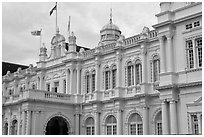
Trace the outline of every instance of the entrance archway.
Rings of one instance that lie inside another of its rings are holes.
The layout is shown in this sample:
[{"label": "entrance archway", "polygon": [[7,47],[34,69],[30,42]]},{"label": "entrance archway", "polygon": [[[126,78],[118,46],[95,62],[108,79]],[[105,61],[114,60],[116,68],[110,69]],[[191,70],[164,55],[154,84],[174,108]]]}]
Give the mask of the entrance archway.
[{"label": "entrance archway", "polygon": [[69,133],[70,128],[69,124],[66,119],[63,119],[65,118],[58,116],[56,116],[52,118],[48,121],[46,128],[46,130],[45,134],[48,135],[68,135]]}]

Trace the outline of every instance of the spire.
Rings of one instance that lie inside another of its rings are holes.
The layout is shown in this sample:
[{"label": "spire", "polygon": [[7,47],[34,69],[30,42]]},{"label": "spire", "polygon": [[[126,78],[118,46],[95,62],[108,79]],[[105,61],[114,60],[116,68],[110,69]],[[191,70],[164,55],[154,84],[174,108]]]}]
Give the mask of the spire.
[{"label": "spire", "polygon": [[112,24],[112,6],[110,9],[110,24]]}]

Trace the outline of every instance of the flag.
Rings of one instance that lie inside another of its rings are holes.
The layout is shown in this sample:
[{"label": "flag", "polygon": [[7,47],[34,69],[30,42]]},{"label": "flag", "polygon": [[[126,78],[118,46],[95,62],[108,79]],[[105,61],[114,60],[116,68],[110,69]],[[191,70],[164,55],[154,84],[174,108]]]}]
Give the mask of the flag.
[{"label": "flag", "polygon": [[50,12],[50,17],[52,15],[53,11],[57,9],[57,2],[56,4],[52,9]]},{"label": "flag", "polygon": [[69,16],[68,28],[68,32],[70,36],[70,16]]},{"label": "flag", "polygon": [[38,31],[32,31],[31,34],[35,36],[40,36],[41,34],[41,30],[36,30]]}]

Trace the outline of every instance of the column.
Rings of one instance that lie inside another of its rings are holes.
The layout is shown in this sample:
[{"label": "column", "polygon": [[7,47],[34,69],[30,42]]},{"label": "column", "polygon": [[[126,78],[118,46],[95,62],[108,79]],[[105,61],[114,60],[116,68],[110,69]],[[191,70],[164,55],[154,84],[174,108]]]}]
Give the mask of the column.
[{"label": "column", "polygon": [[101,82],[100,77],[100,63],[98,58],[97,56],[95,62],[96,60],[95,68],[96,66],[96,78],[95,80],[96,84],[96,88],[95,86],[96,90],[96,91],[100,91],[100,80]]},{"label": "column", "polygon": [[173,72],[174,71],[173,56],[173,50],[172,39],[173,35],[171,34],[170,33],[167,37],[167,51],[169,51],[165,53],[169,53],[167,56],[167,71],[169,72]]},{"label": "column", "polygon": [[[147,73],[147,70],[146,63],[147,65],[146,61],[147,63],[146,54],[147,54],[146,43],[143,43],[146,45],[142,45],[142,65],[141,63],[142,67],[142,83],[147,83],[147,75],[148,77]],[[141,72],[140,69],[139,71]]]},{"label": "column", "polygon": [[81,92],[81,77],[80,70],[81,70],[79,65],[78,67],[77,65],[77,94],[80,94]]},{"label": "column", "polygon": [[11,121],[12,123],[11,118],[11,110],[9,110],[8,121],[8,135],[11,135]]},{"label": "column", "polygon": [[122,135],[123,133],[123,128],[122,130],[123,125],[122,120],[122,110],[121,109],[117,111],[117,135]]},{"label": "column", "polygon": [[121,76],[122,76],[121,69],[121,64],[122,56],[120,52],[118,52],[117,55],[117,72],[116,83],[116,87],[121,87],[122,85],[121,86],[122,81]]},{"label": "column", "polygon": [[75,135],[79,135],[80,133],[79,132],[79,127],[80,129],[79,125],[79,121],[80,123],[79,118],[80,114],[76,113],[78,114],[75,114]]},{"label": "column", "polygon": [[72,94],[73,92],[73,74],[74,76],[73,71],[74,71],[71,67],[70,72],[70,89],[69,93]]},{"label": "column", "polygon": [[20,131],[21,119],[21,109],[19,108],[18,112],[19,110],[18,115],[18,124],[17,135],[20,135]]},{"label": "column", "polygon": [[137,83],[136,78],[136,65],[137,64],[133,63],[133,67],[131,68],[134,70],[131,70],[133,73],[131,76],[132,81],[134,81],[134,84],[132,84],[136,86],[136,81]]},{"label": "column", "polygon": [[27,121],[26,128],[26,135],[30,135],[31,125],[31,111],[29,109],[27,112],[27,119],[26,123]]},{"label": "column", "polygon": [[100,113],[99,112],[95,112],[94,127],[95,125],[95,135],[100,135]]},{"label": "column", "polygon": [[66,69],[66,94],[69,94],[70,87],[68,86],[70,86],[69,81],[69,71],[70,70]]},{"label": "column", "polygon": [[160,73],[162,73],[166,72],[165,65],[165,57],[166,59],[164,49],[165,49],[164,44],[164,40],[162,35],[160,38],[159,36],[160,48],[160,62],[161,66],[160,69]]},{"label": "column", "polygon": [[144,135],[148,135],[149,133],[149,107],[145,106],[144,108],[143,106],[143,117],[144,115],[143,122],[143,133]]},{"label": "column", "polygon": [[169,128],[168,125],[169,127],[168,116],[168,112],[167,108],[168,110],[167,106],[167,102],[165,100],[162,104],[162,129],[163,135],[169,134]]},{"label": "column", "polygon": [[199,135],[202,135],[202,117],[201,119],[202,115],[200,114],[201,113],[197,114],[198,124],[198,129]]},{"label": "column", "polygon": [[32,133],[30,134],[35,135],[39,134],[37,133],[38,131],[38,127],[41,125],[38,125],[38,121],[39,121],[38,117],[39,111],[33,111],[32,116]]},{"label": "column", "polygon": [[177,124],[178,126],[177,122],[177,118],[176,105],[176,101],[175,100],[171,100],[170,103],[170,121],[171,125],[170,123],[171,127],[171,134],[178,134],[178,129]]},{"label": "column", "polygon": [[24,135],[25,135],[25,131],[26,121],[26,116],[25,111],[22,111],[22,127],[21,131],[22,129],[21,134]]}]

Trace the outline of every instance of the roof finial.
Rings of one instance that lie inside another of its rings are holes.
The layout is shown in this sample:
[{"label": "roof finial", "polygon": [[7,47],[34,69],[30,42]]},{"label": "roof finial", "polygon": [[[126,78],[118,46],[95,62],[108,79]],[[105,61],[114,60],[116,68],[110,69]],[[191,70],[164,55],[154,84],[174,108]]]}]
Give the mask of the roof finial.
[{"label": "roof finial", "polygon": [[111,5],[110,12],[110,24],[112,24],[112,7]]}]

